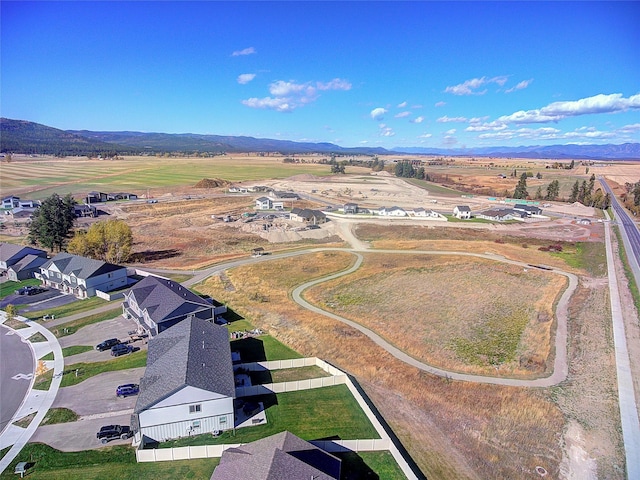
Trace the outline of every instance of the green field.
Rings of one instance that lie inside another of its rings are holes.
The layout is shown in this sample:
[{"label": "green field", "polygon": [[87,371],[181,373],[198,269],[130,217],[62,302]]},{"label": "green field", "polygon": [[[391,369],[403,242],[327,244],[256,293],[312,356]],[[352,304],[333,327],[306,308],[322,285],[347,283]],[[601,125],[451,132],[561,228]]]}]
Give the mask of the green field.
[{"label": "green field", "polygon": [[[65,366],[61,383],[61,387],[63,387],[75,385],[91,377],[105,372],[137,368],[146,366],[147,351],[143,350],[102,362],[84,363],[77,363]],[[78,372],[76,376],[76,369]]]},{"label": "green field", "polygon": [[222,179],[232,182],[282,178],[305,173],[324,175],[331,173],[328,165],[313,164],[283,163],[281,158],[264,158],[255,156],[229,155],[212,158],[171,158],[149,157],[126,157],[121,160],[89,160],[85,157],[69,158],[57,160],[51,159],[23,162],[18,161],[3,165],[3,189],[7,191],[27,187],[30,191],[29,198],[37,200],[45,198],[53,193],[83,196],[89,191],[96,190],[105,192],[126,191],[142,195],[159,188],[186,186],[193,186],[204,178],[213,178]]}]

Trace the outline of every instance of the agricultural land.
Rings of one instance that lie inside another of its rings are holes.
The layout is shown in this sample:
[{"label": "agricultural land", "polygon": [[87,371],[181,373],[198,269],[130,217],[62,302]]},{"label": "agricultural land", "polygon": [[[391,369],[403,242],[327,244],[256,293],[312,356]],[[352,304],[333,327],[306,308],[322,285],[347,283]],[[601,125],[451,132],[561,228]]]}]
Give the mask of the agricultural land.
[{"label": "agricultural land", "polygon": [[[440,181],[429,182],[396,178],[392,172],[347,165],[345,175],[331,175],[319,155],[300,156],[291,164],[277,156],[263,157],[248,154],[200,158],[125,157],[114,160],[14,156],[11,163],[2,165],[2,194],[37,200],[54,193],[70,193],[80,201],[89,191],[134,192],[139,200],[102,203],[99,217],[78,219],[77,229],[108,218],[125,219],[134,235],[132,267],[161,272],[227,304],[238,322],[247,321],[299,355],[319,357],[353,376],[428,479],[503,479],[536,478],[544,471],[548,478],[579,479],[625,479],[625,461],[619,415],[602,211],[576,203],[546,201],[541,220],[520,222],[458,221],[451,218],[454,206],[467,205],[475,212],[505,205],[504,191],[513,190],[518,180],[510,172],[532,171],[529,193],[558,179],[561,199],[569,196],[573,182],[587,180],[593,172],[605,178],[616,194],[624,193],[624,184],[640,179],[640,165],[629,162],[575,162],[574,169],[556,169],[544,160],[449,158],[424,168]],[[254,217],[256,200],[265,191],[248,191],[257,186],[298,194],[298,198],[285,202],[285,209],[308,208],[326,211],[328,222],[313,230],[282,216]],[[640,378],[640,330],[638,316],[614,239],[618,275],[635,379]],[[371,210],[386,206],[432,209],[447,217],[448,221],[341,214],[340,207],[350,202]],[[393,355],[384,345],[342,319],[364,328],[417,361],[444,371],[499,379],[494,382],[456,380],[447,375],[432,374]],[[556,335],[560,321],[566,324],[566,378],[550,386],[535,383],[552,375],[557,355]],[[28,226],[23,222],[3,218],[0,240],[25,244]],[[557,318],[559,300],[569,287],[568,274],[578,279],[568,301],[566,318]],[[248,259],[258,247],[268,255],[227,269],[215,269],[227,261]],[[312,280],[319,280],[300,294],[314,311],[296,300],[294,289]],[[382,157],[388,166],[405,157]],[[229,193],[231,186],[243,187],[243,193]],[[209,471],[198,462],[192,472]],[[178,475],[183,464],[169,466]]]}]

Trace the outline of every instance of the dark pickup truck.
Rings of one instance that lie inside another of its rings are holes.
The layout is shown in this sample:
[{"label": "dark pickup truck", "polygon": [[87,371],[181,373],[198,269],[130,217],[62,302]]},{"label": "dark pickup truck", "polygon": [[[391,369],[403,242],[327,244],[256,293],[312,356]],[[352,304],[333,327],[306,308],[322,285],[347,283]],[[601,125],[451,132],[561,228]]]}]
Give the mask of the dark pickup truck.
[{"label": "dark pickup truck", "polygon": [[122,439],[124,440],[129,438],[134,434],[131,431],[129,426],[117,425],[109,425],[107,426],[103,426],[97,434],[97,439],[101,440],[101,443],[106,444],[111,440]]}]

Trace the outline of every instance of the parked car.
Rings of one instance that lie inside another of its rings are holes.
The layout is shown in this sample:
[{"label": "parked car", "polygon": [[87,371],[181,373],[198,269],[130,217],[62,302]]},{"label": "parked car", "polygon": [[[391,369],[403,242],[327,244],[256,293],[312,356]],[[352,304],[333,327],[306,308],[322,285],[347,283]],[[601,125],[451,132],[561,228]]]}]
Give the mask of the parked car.
[{"label": "parked car", "polygon": [[109,350],[110,349],[114,346],[120,344],[120,342],[117,338],[113,338],[104,341],[97,345],[95,346],[96,350],[101,351]]},{"label": "parked car", "polygon": [[106,426],[103,426],[97,434],[97,439],[101,440],[101,443],[105,444],[111,440],[120,439],[125,439],[130,438],[133,434],[129,426],[115,425],[110,425]]},{"label": "parked car", "polygon": [[133,347],[129,345],[121,344],[117,344],[111,348],[111,355],[116,357],[130,353],[133,351]]},{"label": "parked car", "polygon": [[116,392],[117,397],[121,397],[125,398],[128,396],[137,395],[139,392],[139,384],[125,384],[117,387]]},{"label": "parked car", "polygon": [[20,295],[35,295],[43,292],[47,290],[43,288],[36,286],[24,286],[14,292],[15,294]]}]

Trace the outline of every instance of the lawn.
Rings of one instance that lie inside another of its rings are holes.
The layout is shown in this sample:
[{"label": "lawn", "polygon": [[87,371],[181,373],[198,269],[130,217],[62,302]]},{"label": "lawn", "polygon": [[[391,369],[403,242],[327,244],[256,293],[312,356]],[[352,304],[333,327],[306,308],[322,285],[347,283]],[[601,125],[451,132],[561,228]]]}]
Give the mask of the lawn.
[{"label": "lawn", "polygon": [[66,336],[71,335],[81,328],[85,326],[114,318],[121,314],[122,310],[119,308],[115,308],[115,309],[104,312],[86,316],[60,325],[52,328],[52,331],[57,338]]},{"label": "lawn", "polygon": [[[110,480],[114,478],[125,480],[164,480],[187,479],[208,479],[219,462],[217,458],[164,462],[137,463],[134,449],[126,446],[115,446],[92,450],[77,452],[61,452],[43,444],[30,443],[25,446],[17,457],[0,476],[0,478],[15,479],[14,469],[16,464],[21,461],[35,461],[35,467],[27,477],[31,480],[69,480],[74,479],[97,480]],[[9,448],[3,450],[0,454],[4,455]]]},{"label": "lawn", "polygon": [[377,451],[376,452],[344,453],[335,453],[333,454],[342,460],[341,475],[341,480],[368,480],[374,478],[378,478],[384,480],[406,480],[406,477],[389,451]]},{"label": "lawn", "polygon": [[[14,281],[8,281],[0,284],[0,299],[4,298],[9,295],[14,293],[17,290],[25,286],[30,286],[41,285],[41,281],[37,279],[28,279],[21,281],[16,282]],[[20,299],[24,298],[25,303],[29,301],[30,297],[25,295]]]},{"label": "lawn", "polygon": [[41,425],[48,425],[71,422],[74,422],[78,420],[78,415],[70,409],[64,408],[50,408],[41,423]]},{"label": "lawn", "polygon": [[246,443],[287,430],[306,440],[324,439],[328,438],[339,439],[364,439],[379,438],[379,436],[345,385],[329,387],[248,398],[248,400],[264,402],[267,416],[267,424],[246,428],[237,429],[234,436],[233,431],[227,431],[215,438],[206,434],[184,438],[162,443],[160,447],[167,448],[191,445],[224,444],[231,443]]},{"label": "lawn", "polygon": [[[66,366],[62,376],[61,387],[76,385],[89,378],[104,372],[122,370],[147,366],[146,365],[147,351],[143,350],[118,357],[108,361],[88,363],[77,363]],[[78,372],[76,376],[76,369]]]},{"label": "lawn", "polygon": [[37,376],[32,387],[37,390],[45,390],[43,391],[49,390],[53,377],[53,369],[49,369],[49,370],[42,374]]},{"label": "lawn", "polygon": [[81,345],[75,345],[67,347],[66,347],[62,349],[62,353],[64,357],[67,357],[93,350],[94,348],[93,346]]},{"label": "lawn", "polygon": [[316,366],[308,366],[306,367],[292,368],[267,371],[254,371],[250,372],[251,381],[253,385],[262,384],[277,383],[293,381],[299,381],[303,380],[331,376],[321,368]]},{"label": "lawn", "polygon": [[46,314],[55,315],[56,319],[92,310],[96,308],[107,304],[107,301],[97,297],[87,298],[89,299],[78,300],[73,302],[59,307],[51,308],[45,307],[44,309],[26,313],[22,316],[32,320],[40,320],[44,312]]}]

